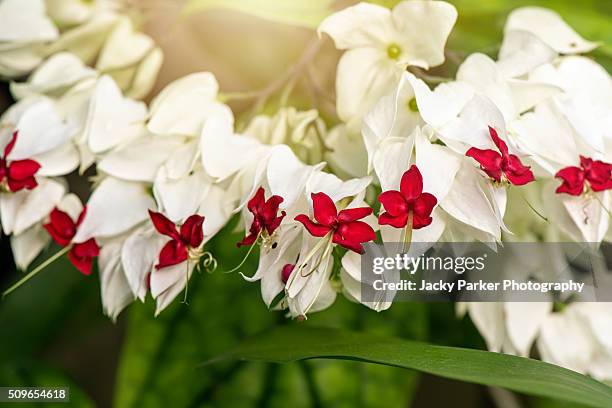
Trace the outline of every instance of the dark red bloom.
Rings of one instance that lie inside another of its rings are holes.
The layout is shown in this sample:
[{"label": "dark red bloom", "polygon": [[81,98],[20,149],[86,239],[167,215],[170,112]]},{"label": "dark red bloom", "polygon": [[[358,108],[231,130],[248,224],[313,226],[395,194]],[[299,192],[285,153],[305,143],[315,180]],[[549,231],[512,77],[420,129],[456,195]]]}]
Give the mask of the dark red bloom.
[{"label": "dark red bloom", "polygon": [[423,193],[423,180],[420,172],[416,165],[412,165],[402,176],[400,184],[400,191],[394,190],[385,191],[378,197],[378,201],[382,204],[386,212],[380,214],[378,220],[380,225],[390,225],[397,228],[402,228],[407,225],[409,216],[412,215],[412,229],[419,229],[430,225],[432,221],[431,214],[434,208],[437,203],[437,199],[431,193]]},{"label": "dark red bloom", "polygon": [[282,269],[281,274],[281,278],[282,282],[286,284],[288,281],[295,267],[295,264],[285,264]]},{"label": "dark red bloom", "polygon": [[473,147],[466,152],[466,156],[471,157],[479,162],[481,168],[486,174],[497,182],[501,182],[502,173],[510,183],[514,185],[523,185],[535,180],[529,166],[523,165],[519,158],[513,154],[509,154],[507,145],[498,135],[495,129],[489,126],[489,133],[494,143],[499,150],[499,153],[491,149],[480,149]]},{"label": "dark red bloom", "polygon": [[100,249],[94,237],[82,243],[72,244],[72,239],[76,234],[78,227],[81,223],[86,213],[86,208],[84,208],[75,223],[67,213],[55,208],[50,215],[50,222],[43,225],[56,243],[63,247],[71,245],[70,251],[68,253],[68,258],[71,262],[79,271],[85,275],[90,275],[92,270],[93,259],[99,255]]},{"label": "dark red bloom", "polygon": [[580,156],[580,167],[573,166],[569,166],[558,171],[555,175],[556,178],[560,178],[563,182],[556,190],[557,193],[565,193],[570,195],[579,196],[584,190],[586,180],[591,189],[596,192],[612,189],[612,164],[597,160]]},{"label": "dark red bloom", "polygon": [[359,253],[364,253],[362,243],[374,240],[376,237],[374,230],[366,223],[358,220],[364,218],[372,213],[372,209],[368,207],[364,207],[345,209],[338,212],[332,199],[324,193],[311,193],[313,204],[313,211],[316,222],[312,221],[307,215],[301,214],[295,217],[295,220],[301,222],[311,235],[318,237],[323,237],[330,233],[333,233],[332,242]]},{"label": "dark red bloom", "polygon": [[4,150],[3,156],[0,156],[0,186],[5,184],[10,192],[16,192],[25,189],[32,190],[38,185],[34,176],[41,167],[39,163],[33,160],[28,159],[24,160],[17,160],[9,162],[7,157],[13,149],[17,140],[18,131],[15,130],[10,141],[6,146]]},{"label": "dark red bloom", "polygon": [[158,263],[155,267],[158,270],[162,268],[178,264],[188,259],[190,250],[199,248],[203,241],[203,227],[204,217],[196,214],[189,216],[179,228],[163,214],[149,210],[150,217],[155,228],[158,232],[171,238],[163,247],[160,252]]},{"label": "dark red bloom", "polygon": [[248,210],[253,214],[253,221],[249,230],[249,234],[240,242],[236,245],[239,247],[245,245],[253,245],[262,231],[266,231],[269,237],[278,227],[287,213],[282,210],[280,217],[278,214],[279,205],[283,202],[283,198],[276,195],[271,196],[268,200],[265,200],[264,188],[260,187],[255,194],[249,201],[247,205]]}]

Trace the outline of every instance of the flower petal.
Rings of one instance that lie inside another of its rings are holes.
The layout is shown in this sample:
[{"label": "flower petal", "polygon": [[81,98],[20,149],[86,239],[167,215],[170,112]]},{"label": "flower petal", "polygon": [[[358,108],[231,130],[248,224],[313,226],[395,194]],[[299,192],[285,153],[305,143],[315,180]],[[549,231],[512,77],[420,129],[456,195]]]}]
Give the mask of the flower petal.
[{"label": "flower petal", "polygon": [[363,2],[356,5],[345,8],[329,16],[320,23],[318,30],[319,35],[326,32],[334,41],[336,48],[341,49],[374,46],[385,46],[391,39],[391,13],[388,8]]},{"label": "flower petal", "polygon": [[322,192],[317,193],[312,193],[311,195],[313,206],[313,211],[315,220],[321,224],[330,227],[337,217],[337,210],[335,205],[332,199],[326,194]]},{"label": "flower petal", "polygon": [[156,212],[149,210],[148,212],[153,225],[157,231],[161,234],[172,238],[176,240],[180,240],[180,237],[175,224],[162,213]]},{"label": "flower petal", "polygon": [[479,163],[482,170],[485,171],[488,176],[492,178],[497,182],[501,181],[502,169],[501,171],[502,156],[497,152],[493,150],[489,149],[480,149],[473,147],[466,152],[466,156],[470,157],[474,159]]},{"label": "flower petal", "polygon": [[423,179],[421,173],[416,165],[412,165],[403,175],[400,184],[400,190],[402,194],[407,201],[412,201],[419,197],[423,191]]},{"label": "flower petal", "polygon": [[195,213],[194,215],[189,216],[183,224],[180,229],[180,234],[182,241],[188,244],[192,248],[198,248],[203,241],[203,227],[204,217]]},{"label": "flower petal", "polygon": [[583,192],[584,186],[584,179],[585,181],[584,173],[581,168],[573,166],[569,166],[558,171],[554,176],[563,180],[562,184],[554,191],[557,193],[563,193],[575,196],[579,196]]},{"label": "flower petal", "polygon": [[337,218],[339,222],[344,223],[356,221],[365,217],[369,215],[373,212],[372,208],[368,207],[360,207],[356,208],[348,208],[340,211]]},{"label": "flower petal", "polygon": [[407,214],[408,208],[406,201],[403,195],[398,191],[392,190],[383,192],[378,198],[378,201],[381,203],[386,211],[390,216],[394,217]]},{"label": "flower petal", "polygon": [[145,221],[148,217],[147,211],[152,208],[156,208],[155,202],[148,192],[144,184],[120,180],[107,176],[93,192],[87,204],[88,211],[74,238],[74,242],[82,242],[93,237],[110,237],[125,232],[139,223]]},{"label": "flower petal", "polygon": [[452,4],[442,1],[401,1],[392,11],[393,23],[401,39],[399,45],[402,50],[399,60],[404,63],[421,67],[425,69],[442,64],[444,60],[444,46],[457,18],[457,10]]},{"label": "flower petal", "polygon": [[154,266],[158,270],[170,266],[180,264],[188,259],[188,251],[186,246],[182,242],[175,240],[171,240],[164,245],[161,250],[159,256],[158,263]]},{"label": "flower petal", "polygon": [[323,237],[332,230],[327,226],[318,224],[311,221],[305,214],[301,214],[297,216],[296,215],[295,220],[303,224],[310,234],[316,237]]},{"label": "flower petal", "polygon": [[390,225],[396,228],[402,228],[406,226],[408,218],[408,213],[402,214],[395,216],[390,215],[390,214],[386,212],[379,215],[378,221],[380,225]]},{"label": "flower petal", "polygon": [[512,30],[520,30],[529,32],[533,34],[543,41],[557,52],[563,54],[575,54],[589,52],[599,45],[593,42],[587,41],[578,34],[555,12],[549,9],[538,7],[523,7],[513,10],[509,15],[506,22],[505,31]]}]

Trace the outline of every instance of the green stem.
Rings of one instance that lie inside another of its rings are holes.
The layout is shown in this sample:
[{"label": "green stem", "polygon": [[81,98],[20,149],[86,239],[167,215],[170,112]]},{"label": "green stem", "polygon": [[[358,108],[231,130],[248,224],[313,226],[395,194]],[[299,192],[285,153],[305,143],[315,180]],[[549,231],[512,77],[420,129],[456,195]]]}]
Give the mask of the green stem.
[{"label": "green stem", "polygon": [[408,252],[410,248],[412,239],[413,223],[413,211],[409,211],[408,217],[407,224],[403,232],[403,246],[402,253],[408,253]]},{"label": "green stem", "polygon": [[188,305],[187,298],[188,294],[189,278],[189,260],[187,260],[186,263],[187,268],[186,269],[186,276],[185,274],[186,280],[185,279],[186,284],[185,285],[184,298],[182,302],[183,303],[187,305]]},{"label": "green stem", "polygon": [[17,289],[29,280],[56,260],[68,252],[71,248],[71,245],[65,247],[49,258],[42,263],[20,280],[5,291],[3,292],[2,297],[3,299],[11,293]]}]

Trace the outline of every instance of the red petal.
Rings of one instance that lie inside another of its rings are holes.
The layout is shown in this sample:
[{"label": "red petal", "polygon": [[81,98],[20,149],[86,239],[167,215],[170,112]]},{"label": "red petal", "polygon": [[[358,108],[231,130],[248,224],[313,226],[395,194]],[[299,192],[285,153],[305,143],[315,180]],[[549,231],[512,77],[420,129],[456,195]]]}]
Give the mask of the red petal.
[{"label": "red petal", "polygon": [[571,195],[577,196],[581,194],[584,188],[584,178],[585,180],[584,172],[579,168],[574,166],[570,166],[562,169],[558,171],[554,176],[563,180],[563,183],[556,189],[556,193],[565,193]]},{"label": "red petal", "polygon": [[580,160],[580,167],[585,170],[589,169],[593,163],[593,160],[583,156],[581,155],[579,156]]},{"label": "red petal", "polygon": [[429,225],[430,225],[433,219],[429,216],[420,216],[416,214],[413,214],[413,222],[412,229],[415,230],[420,229]]},{"label": "red petal", "polygon": [[488,127],[490,136],[494,143],[501,153],[502,157],[507,157],[508,155],[508,149],[506,143],[499,137],[497,132],[493,127],[489,126]]},{"label": "red petal", "polygon": [[62,246],[68,246],[76,233],[76,227],[73,221],[68,214],[56,208],[54,208],[50,214],[50,222],[43,225],[55,242]]},{"label": "red petal", "polygon": [[40,168],[40,164],[33,160],[20,160],[11,162],[8,167],[8,171],[7,175],[9,188],[13,193],[24,189],[32,189],[37,186],[37,182],[34,176]]},{"label": "red petal", "polygon": [[480,149],[472,147],[466,152],[466,156],[470,157],[474,159],[479,163],[481,168],[486,174],[497,182],[501,181],[502,169],[501,171],[502,160],[502,156],[497,152],[491,149]]},{"label": "red petal", "polygon": [[33,177],[38,171],[42,167],[39,163],[33,160],[25,159],[27,160],[23,160],[13,161],[9,163],[8,170],[8,175],[9,179],[20,180],[24,180]]},{"label": "red petal", "polygon": [[403,195],[407,201],[411,201],[416,199],[423,191],[423,181],[422,176],[419,170],[416,165],[412,165],[409,170],[404,173],[401,179],[400,186],[400,190]]},{"label": "red petal", "polygon": [[266,229],[269,235],[271,235],[279,226],[286,215],[286,211],[282,211],[280,216],[277,217],[273,219],[270,223],[266,225]]},{"label": "red petal", "polygon": [[334,234],[333,242],[345,248],[353,251],[357,253],[361,254],[365,253],[363,247],[360,242],[358,242],[347,240],[343,240],[342,238],[338,237],[337,238],[337,234]]},{"label": "red petal", "polygon": [[260,187],[255,194],[249,201],[247,205],[248,210],[255,215],[258,214],[264,204],[265,200],[265,192],[263,187]]},{"label": "red petal", "polygon": [[84,206],[77,220],[77,224],[76,222],[77,227],[80,226],[84,219],[86,215],[87,211],[87,207],[85,206]]},{"label": "red petal", "polygon": [[414,218],[420,217],[425,218],[429,217],[434,208],[437,203],[436,197],[429,193],[423,193],[415,202],[413,208],[414,214]]},{"label": "red petal", "polygon": [[[593,191],[604,191],[612,188],[612,164],[597,160],[598,161],[591,161],[590,165],[588,170],[585,170],[585,176],[589,183]],[[581,161],[583,159],[581,156]]]},{"label": "red petal", "polygon": [[22,180],[17,180],[9,179],[7,180],[9,189],[12,192],[16,192],[20,191],[24,189],[31,190],[35,188],[38,184],[34,177],[32,177]]},{"label": "red petal", "polygon": [[327,226],[315,223],[308,218],[305,214],[301,214],[297,216],[296,215],[295,220],[303,224],[310,234],[317,237],[323,237],[332,230]]},{"label": "red petal", "polygon": [[100,249],[96,241],[92,238],[82,243],[76,244],[72,247],[68,254],[68,257],[72,264],[82,273],[87,276],[91,274],[93,259],[99,255]]},{"label": "red petal", "polygon": [[357,242],[366,242],[371,241],[376,239],[376,235],[374,231],[370,225],[362,221],[353,221],[348,223],[342,223],[338,228],[335,235],[337,235],[341,237],[345,240]]},{"label": "red petal", "polygon": [[243,240],[237,243],[237,247],[245,246],[249,246],[253,244],[257,240],[258,234],[259,233],[253,233],[251,232],[250,234],[246,236]]},{"label": "red petal", "polygon": [[386,212],[379,215],[378,221],[380,225],[390,225],[396,228],[402,228],[406,226],[408,217],[408,214],[406,213],[394,216]]},{"label": "red petal", "polygon": [[170,266],[178,264],[188,259],[188,251],[186,246],[181,242],[176,240],[172,240],[167,242],[161,250],[159,255],[159,259],[158,264],[154,267],[158,270]]},{"label": "red petal", "polygon": [[183,224],[180,229],[180,234],[182,242],[192,248],[196,248],[199,247],[203,240],[203,227],[204,217],[196,214],[195,214],[188,217],[186,221]]},{"label": "red petal", "polygon": [[398,216],[407,214],[408,206],[404,197],[399,191],[390,190],[384,192],[378,197],[378,201],[382,204],[387,213],[391,216]]},{"label": "red petal", "polygon": [[3,157],[5,158],[10,154],[13,149],[17,139],[18,133],[18,131],[14,131],[12,135],[12,137],[8,144],[5,146],[4,153]]},{"label": "red petal", "polygon": [[268,222],[272,220],[277,216],[279,205],[283,202],[283,198],[277,195],[272,195],[263,205],[261,214],[262,218]]},{"label": "red petal", "polygon": [[180,236],[174,223],[171,221],[164,215],[160,213],[149,210],[149,214],[153,224],[156,230],[163,235],[169,236],[175,240],[180,240]]},{"label": "red petal", "polygon": [[509,155],[507,164],[504,173],[509,182],[514,185],[524,185],[535,180],[535,178],[529,166],[523,165],[519,158],[515,155],[511,154],[513,155]]},{"label": "red petal", "polygon": [[336,221],[337,215],[337,210],[335,205],[332,199],[326,194],[322,192],[317,193],[312,193],[311,196],[313,203],[313,211],[315,220],[321,224],[326,226],[330,226]]},{"label": "red petal", "polygon": [[343,223],[355,221],[363,218],[369,215],[373,212],[372,208],[368,207],[360,207],[358,208],[353,208],[347,209],[340,211],[337,218],[339,222]]}]

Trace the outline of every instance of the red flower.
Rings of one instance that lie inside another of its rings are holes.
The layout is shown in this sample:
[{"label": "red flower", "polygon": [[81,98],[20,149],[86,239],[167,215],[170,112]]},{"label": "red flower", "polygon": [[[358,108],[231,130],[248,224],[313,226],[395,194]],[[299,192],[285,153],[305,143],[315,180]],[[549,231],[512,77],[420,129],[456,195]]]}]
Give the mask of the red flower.
[{"label": "red flower", "polygon": [[330,233],[333,233],[332,242],[359,253],[364,253],[362,243],[374,240],[376,236],[372,228],[366,223],[358,220],[364,218],[372,213],[372,208],[365,207],[345,209],[338,212],[334,203],[330,197],[321,191],[320,193],[312,193],[313,207],[314,217],[317,222],[313,222],[307,215],[301,214],[295,217],[295,220],[301,222],[311,235],[318,237],[323,237]]},{"label": "red flower", "polygon": [[264,190],[261,186],[249,201],[247,205],[248,210],[253,214],[253,221],[249,230],[249,234],[242,241],[237,244],[238,247],[245,245],[252,245],[257,239],[262,230],[266,231],[269,237],[277,229],[287,212],[282,211],[280,216],[277,215],[280,203],[283,203],[283,198],[276,195],[271,196],[267,201],[265,199]]},{"label": "red flower", "polygon": [[489,133],[494,143],[501,153],[491,149],[480,149],[473,147],[466,152],[466,156],[471,157],[479,162],[481,168],[486,174],[497,182],[501,182],[502,173],[510,183],[514,185],[523,185],[535,180],[533,174],[528,166],[523,165],[519,158],[513,154],[509,154],[507,145],[498,135],[495,129],[489,126]]},{"label": "red flower", "polygon": [[149,210],[149,214],[155,228],[158,232],[171,238],[160,251],[158,264],[154,267],[158,270],[162,268],[178,264],[188,259],[190,250],[197,249],[203,241],[203,227],[204,217],[196,214],[189,216],[183,224],[179,228],[163,214]]},{"label": "red flower", "polygon": [[380,225],[390,225],[396,228],[402,228],[407,225],[410,214],[412,214],[412,229],[419,229],[430,225],[432,221],[431,214],[437,202],[436,197],[429,193],[423,193],[423,180],[420,172],[416,165],[412,165],[402,176],[400,184],[400,191],[394,190],[385,191],[378,197],[378,201],[383,205],[386,212],[380,214],[378,220]]},{"label": "red flower", "polygon": [[72,219],[67,213],[55,208],[50,214],[50,222],[43,225],[56,243],[63,247],[71,245],[70,251],[68,253],[68,258],[75,267],[82,273],[87,276],[91,274],[93,259],[99,255],[100,249],[94,237],[82,243],[72,244],[72,239],[76,234],[78,227],[81,223],[86,213],[86,208],[83,209],[76,223]]},{"label": "red flower", "polygon": [[580,156],[580,167],[573,166],[569,166],[558,171],[555,175],[556,178],[560,178],[563,182],[556,190],[557,193],[565,193],[571,195],[578,196],[584,191],[585,181],[588,181],[591,189],[596,192],[612,189],[612,164]]},{"label": "red flower", "polygon": [[33,189],[38,185],[34,176],[41,167],[39,163],[33,160],[19,160],[8,162],[7,157],[13,149],[17,139],[18,131],[15,131],[10,141],[6,146],[4,150],[3,156],[0,156],[0,186],[4,184],[10,192],[16,192],[25,188],[29,190]]}]

